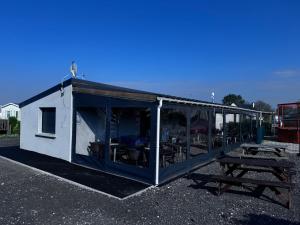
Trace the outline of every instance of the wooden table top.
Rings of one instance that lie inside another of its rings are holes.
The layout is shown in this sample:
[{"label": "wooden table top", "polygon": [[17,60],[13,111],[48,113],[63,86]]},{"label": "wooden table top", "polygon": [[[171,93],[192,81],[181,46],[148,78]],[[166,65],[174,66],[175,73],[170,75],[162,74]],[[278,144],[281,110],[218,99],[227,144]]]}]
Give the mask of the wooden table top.
[{"label": "wooden table top", "polygon": [[279,161],[264,159],[259,159],[247,158],[229,157],[224,157],[216,160],[217,162],[222,163],[235,164],[251,166],[265,167],[280,168],[291,168],[295,167],[295,163],[287,160],[277,160]]},{"label": "wooden table top", "polygon": [[281,148],[286,149],[287,147],[286,145],[282,144],[283,145],[279,144],[260,144],[248,143],[244,143],[240,146],[242,147],[251,148]]}]

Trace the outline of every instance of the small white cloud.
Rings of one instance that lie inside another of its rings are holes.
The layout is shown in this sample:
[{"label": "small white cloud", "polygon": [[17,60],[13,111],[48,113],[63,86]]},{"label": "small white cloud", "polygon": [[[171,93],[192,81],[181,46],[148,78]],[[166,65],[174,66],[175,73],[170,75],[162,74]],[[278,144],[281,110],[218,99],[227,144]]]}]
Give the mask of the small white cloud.
[{"label": "small white cloud", "polygon": [[300,75],[300,71],[299,70],[295,70],[289,69],[291,70],[282,70],[273,72],[275,75],[283,78],[288,78],[298,76]]}]

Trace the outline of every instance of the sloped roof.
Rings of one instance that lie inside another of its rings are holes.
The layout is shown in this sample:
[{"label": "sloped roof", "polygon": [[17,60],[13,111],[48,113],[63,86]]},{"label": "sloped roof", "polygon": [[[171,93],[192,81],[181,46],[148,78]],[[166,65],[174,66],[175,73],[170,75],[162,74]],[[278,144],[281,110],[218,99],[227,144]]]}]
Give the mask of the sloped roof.
[{"label": "sloped roof", "polygon": [[211,107],[223,108],[236,110],[237,109],[254,112],[258,111],[236,107],[222,105],[222,104],[208,102],[195,99],[186,98],[169,95],[150,92],[128,88],[122,87],[101,83],[72,78],[67,80],[63,84],[59,84],[31,98],[20,103],[20,107],[23,107],[35,101],[44,97],[61,89],[62,85],[65,87],[72,85],[73,87],[73,92],[86,94],[107,96],[117,98],[124,98],[132,100],[137,100],[151,102],[155,102],[160,99],[176,103],[193,104],[202,104]]}]

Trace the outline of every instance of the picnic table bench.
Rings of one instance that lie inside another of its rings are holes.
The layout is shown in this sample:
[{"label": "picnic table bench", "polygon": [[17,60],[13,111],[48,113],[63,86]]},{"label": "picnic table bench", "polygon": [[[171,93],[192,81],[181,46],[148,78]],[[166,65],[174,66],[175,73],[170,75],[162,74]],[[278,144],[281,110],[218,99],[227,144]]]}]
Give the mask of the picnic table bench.
[{"label": "picnic table bench", "polygon": [[236,154],[234,155],[240,158],[246,158],[261,159],[275,160],[279,161],[277,160],[281,160],[283,159],[288,160],[288,157],[286,156],[267,156],[261,155],[263,156],[259,155],[255,154],[256,155],[251,154],[247,154],[244,153],[240,154]]},{"label": "picnic table bench", "polygon": [[[292,177],[296,172],[292,170],[295,166],[295,163],[286,160],[274,161],[276,160],[260,159],[245,158],[231,157],[226,156],[216,160],[220,163],[221,169],[221,174],[214,177],[219,184],[219,194],[226,191],[233,185],[239,186],[245,184],[252,184],[257,186],[268,187],[278,195],[283,201],[287,200],[286,205],[289,209],[291,206],[291,192],[294,186],[292,182]],[[266,180],[251,178],[242,178],[248,171],[257,172],[263,172],[273,174],[278,180],[274,181],[272,180]],[[283,193],[276,188],[286,189],[288,193],[286,197],[284,197]],[[235,171],[240,171],[237,175],[233,175]],[[225,184],[225,186],[222,185]]]},{"label": "picnic table bench", "polygon": [[271,153],[277,156],[278,157],[285,157],[285,153],[286,147],[283,145],[273,145],[257,144],[245,143],[240,146],[243,148],[243,154],[249,154],[256,155],[259,153]]},{"label": "picnic table bench", "polygon": [[249,148],[268,148],[275,149],[281,151],[286,151],[286,150],[288,146],[284,144],[262,144],[248,143],[244,143],[240,146],[242,147]]}]

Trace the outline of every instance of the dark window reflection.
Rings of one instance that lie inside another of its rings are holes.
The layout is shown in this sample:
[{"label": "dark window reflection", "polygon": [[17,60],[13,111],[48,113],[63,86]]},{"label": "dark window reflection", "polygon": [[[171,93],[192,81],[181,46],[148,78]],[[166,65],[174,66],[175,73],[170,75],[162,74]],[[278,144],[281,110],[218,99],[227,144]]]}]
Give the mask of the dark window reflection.
[{"label": "dark window reflection", "polygon": [[199,155],[208,153],[208,146],[209,140],[208,136],[209,132],[209,114],[208,110],[202,109],[192,109],[191,111],[190,132],[190,156],[193,157]]},{"label": "dark window reflection", "polygon": [[240,114],[231,113],[227,113],[226,116],[226,124],[225,124],[227,132],[226,143],[228,145],[238,143],[240,142]]},{"label": "dark window reflection", "polygon": [[149,167],[150,137],[150,126],[151,110],[148,108],[112,108],[111,122],[110,133],[111,140],[110,141],[110,158],[113,162],[118,163],[133,165],[140,167]]},{"label": "dark window reflection", "polygon": [[251,122],[252,124],[251,117],[248,115],[241,115],[241,141],[244,142],[250,142],[252,140],[253,136],[252,137]]},{"label": "dark window reflection", "polygon": [[161,111],[160,137],[160,167],[166,167],[172,164],[182,162],[186,160],[187,146],[187,122],[186,111],[183,109],[179,109],[163,108]]},{"label": "dark window reflection", "polygon": [[213,110],[212,117],[212,149],[218,149],[222,147],[223,143],[224,128],[223,125],[223,116],[222,112],[218,112],[215,110]]}]

